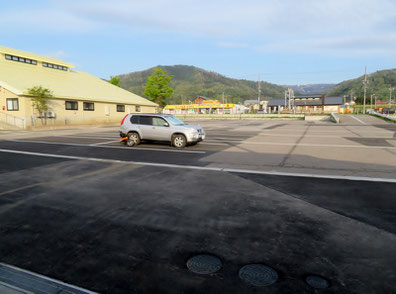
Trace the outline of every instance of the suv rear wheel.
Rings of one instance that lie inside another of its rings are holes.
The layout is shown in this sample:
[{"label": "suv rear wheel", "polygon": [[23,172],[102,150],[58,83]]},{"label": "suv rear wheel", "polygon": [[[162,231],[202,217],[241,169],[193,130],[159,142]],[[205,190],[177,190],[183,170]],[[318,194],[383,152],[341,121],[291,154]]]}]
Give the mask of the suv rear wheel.
[{"label": "suv rear wheel", "polygon": [[172,145],[177,148],[184,148],[186,145],[187,141],[184,135],[180,134],[177,134],[172,136]]},{"label": "suv rear wheel", "polygon": [[128,147],[133,147],[135,145],[139,145],[141,141],[139,134],[135,132],[132,132],[128,133],[128,139],[127,143],[126,143]]}]

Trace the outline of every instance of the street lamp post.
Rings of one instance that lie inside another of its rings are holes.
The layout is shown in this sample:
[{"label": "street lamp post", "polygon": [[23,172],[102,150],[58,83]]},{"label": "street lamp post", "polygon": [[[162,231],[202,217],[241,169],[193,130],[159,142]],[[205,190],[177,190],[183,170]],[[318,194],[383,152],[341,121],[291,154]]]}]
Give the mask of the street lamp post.
[{"label": "street lamp post", "polygon": [[372,108],[373,103],[372,102],[374,96],[375,98],[375,94],[371,94],[370,99],[370,107]]}]

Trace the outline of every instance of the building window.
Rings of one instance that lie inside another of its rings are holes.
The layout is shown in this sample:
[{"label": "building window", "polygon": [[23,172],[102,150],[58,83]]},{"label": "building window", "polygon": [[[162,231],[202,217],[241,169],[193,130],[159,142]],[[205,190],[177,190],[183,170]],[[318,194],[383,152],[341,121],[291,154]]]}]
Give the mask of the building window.
[{"label": "building window", "polygon": [[18,111],[19,109],[19,105],[18,98],[8,98],[10,99],[6,99],[7,106],[7,110],[10,111]]},{"label": "building window", "polygon": [[66,71],[68,70],[68,67],[63,66],[49,63],[45,62],[42,62],[42,66],[45,67],[61,70]]},{"label": "building window", "polygon": [[37,65],[37,61],[35,60],[30,59],[16,56],[11,55],[7,54],[5,54],[5,59],[19,62],[30,64]]},{"label": "building window", "polygon": [[78,110],[78,102],[72,101],[66,101],[65,104],[65,109],[68,110]]},{"label": "building window", "polygon": [[125,112],[125,105],[117,105],[117,112]]},{"label": "building window", "polygon": [[135,106],[135,108],[136,112],[140,112],[141,110],[140,106]]},{"label": "building window", "polygon": [[88,102],[83,102],[83,110],[86,111],[94,111],[94,103]]}]

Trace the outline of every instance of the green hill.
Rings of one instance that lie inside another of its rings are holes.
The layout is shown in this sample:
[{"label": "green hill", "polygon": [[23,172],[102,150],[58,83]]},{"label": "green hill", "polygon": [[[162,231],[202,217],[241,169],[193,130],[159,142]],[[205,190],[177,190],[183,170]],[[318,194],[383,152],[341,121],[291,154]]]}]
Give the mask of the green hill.
[{"label": "green hill", "polygon": [[[368,82],[369,80],[367,91],[367,101],[369,101],[371,94],[375,94],[378,100],[389,101],[389,88],[396,86],[396,69],[391,69],[389,70],[382,70],[368,75]],[[356,103],[362,103],[363,99],[363,85],[364,75],[360,77],[355,79],[345,81],[326,91],[328,96],[347,96],[347,100],[351,95],[356,97]],[[391,96],[395,97],[396,95],[394,94]]]},{"label": "green hill", "polygon": [[[156,66],[162,68],[169,74],[174,76],[171,81],[170,86],[174,89],[174,93],[167,101],[168,104],[177,104],[182,103],[182,95],[184,104],[198,96],[203,96],[215,99],[222,100],[223,91],[228,103],[234,103],[243,102],[244,100],[257,99],[257,82],[253,81],[235,79],[229,78],[214,72],[210,72],[193,66],[179,65],[173,66]],[[142,87],[155,68],[142,71],[119,75],[121,87],[142,96],[144,91]],[[261,96],[263,100],[268,100],[271,98],[282,98],[284,94],[284,88],[277,85],[264,82],[261,82]]]}]

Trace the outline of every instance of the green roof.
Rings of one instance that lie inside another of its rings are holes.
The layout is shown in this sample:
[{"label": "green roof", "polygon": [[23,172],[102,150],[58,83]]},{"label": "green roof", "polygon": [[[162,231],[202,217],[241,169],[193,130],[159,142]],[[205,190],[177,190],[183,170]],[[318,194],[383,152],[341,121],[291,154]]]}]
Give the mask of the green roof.
[{"label": "green roof", "polygon": [[[0,86],[18,95],[27,95],[28,89],[35,86],[42,86],[51,90],[56,98],[115,103],[149,106],[158,106],[158,105],[146,99],[121,88],[113,85],[108,82],[87,73],[72,70],[66,71],[44,67],[41,65],[41,61],[66,66],[70,68],[72,65],[63,61],[18,50],[7,48],[0,45]],[[40,61],[37,65],[29,64],[5,59],[5,54],[8,54]]]}]

